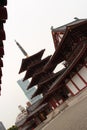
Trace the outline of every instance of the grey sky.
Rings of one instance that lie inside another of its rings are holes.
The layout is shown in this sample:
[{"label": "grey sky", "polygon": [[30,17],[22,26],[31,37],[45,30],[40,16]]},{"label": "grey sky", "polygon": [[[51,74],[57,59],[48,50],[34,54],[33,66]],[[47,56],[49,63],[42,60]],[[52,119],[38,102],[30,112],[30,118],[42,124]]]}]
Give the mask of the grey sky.
[{"label": "grey sky", "polygon": [[24,74],[20,75],[18,74],[21,63],[22,58],[24,58],[23,54],[21,52],[17,47],[14,41],[16,39],[25,49],[28,53],[30,55],[31,55],[45,48],[46,49],[45,54],[45,56],[48,55],[52,54],[54,51],[54,47],[50,29],[52,25],[54,28],[72,21],[74,17],[83,18],[87,18],[87,0],[60,0],[62,1],[56,0],[8,0],[8,7],[7,5],[8,11],[8,19],[5,25],[6,35],[7,36],[6,41],[4,41],[5,54],[3,59],[4,65],[3,70],[2,68],[3,73],[2,82],[2,90],[1,92],[2,94],[0,98],[0,120],[5,124],[6,128],[7,128],[14,124],[15,122],[16,117],[19,112],[18,107],[16,107],[20,104],[24,106],[26,105],[27,99],[24,95],[22,91],[17,84],[17,80],[24,76]]}]

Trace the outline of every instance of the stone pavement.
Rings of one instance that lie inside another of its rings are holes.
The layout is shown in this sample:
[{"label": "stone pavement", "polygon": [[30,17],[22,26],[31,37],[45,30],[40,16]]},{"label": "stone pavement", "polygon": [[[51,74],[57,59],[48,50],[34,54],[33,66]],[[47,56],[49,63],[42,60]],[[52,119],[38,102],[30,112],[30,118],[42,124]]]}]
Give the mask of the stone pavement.
[{"label": "stone pavement", "polygon": [[75,104],[70,107],[67,108],[63,111],[57,116],[42,128],[41,130],[87,130],[87,97],[84,98],[84,99]]}]

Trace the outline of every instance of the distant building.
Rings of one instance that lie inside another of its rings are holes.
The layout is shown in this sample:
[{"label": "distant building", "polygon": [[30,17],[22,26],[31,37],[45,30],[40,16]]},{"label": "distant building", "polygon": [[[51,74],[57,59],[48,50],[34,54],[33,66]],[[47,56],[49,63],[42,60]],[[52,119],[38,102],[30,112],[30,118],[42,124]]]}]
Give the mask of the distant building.
[{"label": "distant building", "polygon": [[[20,112],[16,118],[16,120],[15,124],[17,127],[21,127],[21,129],[22,129],[21,125],[26,121],[28,114],[25,108],[20,105],[18,107],[21,112]],[[26,127],[24,125],[24,130],[25,130]],[[0,128],[0,130],[1,130],[1,129]]]},{"label": "distant building", "polygon": [[34,103],[42,97],[40,96],[38,96],[32,99],[31,98],[33,94],[36,90],[36,88],[34,87],[30,89],[27,90],[27,86],[29,85],[29,80],[22,81],[24,80],[21,79],[17,81],[18,85],[20,86],[23,91],[25,95],[32,104]]},{"label": "distant building", "polygon": [[6,130],[6,129],[1,121],[0,122],[0,130]]}]

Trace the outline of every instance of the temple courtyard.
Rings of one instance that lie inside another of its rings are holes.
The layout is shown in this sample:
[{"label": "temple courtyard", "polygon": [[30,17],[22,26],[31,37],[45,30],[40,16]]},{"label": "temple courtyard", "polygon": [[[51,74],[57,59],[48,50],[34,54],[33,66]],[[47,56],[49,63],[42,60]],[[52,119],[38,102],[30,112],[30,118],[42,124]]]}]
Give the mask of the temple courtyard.
[{"label": "temple courtyard", "polygon": [[71,100],[71,106],[68,107],[63,111],[59,114],[52,120],[40,130],[87,130],[87,97],[85,92],[84,98],[83,98],[79,96],[79,99],[78,96],[76,97],[75,98],[72,102]]}]

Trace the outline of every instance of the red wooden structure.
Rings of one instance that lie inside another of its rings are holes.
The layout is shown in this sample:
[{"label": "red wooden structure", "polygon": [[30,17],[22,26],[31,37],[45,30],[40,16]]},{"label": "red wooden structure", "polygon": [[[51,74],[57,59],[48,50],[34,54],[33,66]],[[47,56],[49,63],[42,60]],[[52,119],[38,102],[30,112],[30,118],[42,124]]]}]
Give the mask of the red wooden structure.
[{"label": "red wooden structure", "polygon": [[[76,20],[63,26],[56,28],[52,28],[52,34],[54,42],[55,50],[54,54],[50,57],[43,59],[35,57],[36,53],[33,57],[33,60],[30,56],[28,59],[31,60],[31,64],[26,57],[27,63],[25,64],[22,59],[22,62],[21,69],[20,73],[25,70],[26,70],[26,73],[24,79],[25,80],[31,77],[32,77],[32,79],[27,89],[28,89],[34,86],[35,85],[37,85],[37,89],[35,93],[32,96],[32,98],[42,93],[43,94],[43,98],[40,101],[35,110],[32,111],[27,119],[28,123],[29,121],[34,123],[35,127],[42,121],[47,118],[48,113],[60,105],[69,98],[70,95],[73,96],[77,94],[86,87],[87,87],[87,19],[76,19]],[[56,66],[63,62],[64,68],[55,73],[54,72]],[[34,104],[30,106],[32,107],[36,104]],[[31,128],[33,128],[32,124],[30,127]],[[33,119],[37,120],[33,122]],[[44,105],[45,103],[46,105],[46,106]],[[42,107],[39,106],[41,105]]]}]

